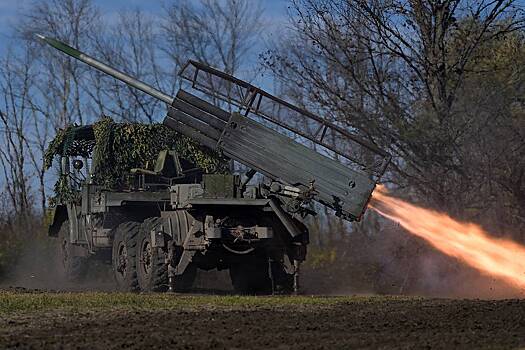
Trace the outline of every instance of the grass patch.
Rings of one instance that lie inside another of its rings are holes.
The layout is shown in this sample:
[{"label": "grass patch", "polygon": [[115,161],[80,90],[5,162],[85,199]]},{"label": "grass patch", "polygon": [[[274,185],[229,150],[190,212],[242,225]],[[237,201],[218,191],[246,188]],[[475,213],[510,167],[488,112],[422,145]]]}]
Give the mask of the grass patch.
[{"label": "grass patch", "polygon": [[103,310],[199,310],[222,309],[226,310],[237,309],[259,309],[281,307],[291,307],[298,308],[305,306],[333,307],[343,303],[355,303],[380,302],[383,297],[354,296],[346,297],[294,296],[197,296],[162,294],[107,293],[95,292],[71,293],[21,293],[9,291],[0,291],[0,314],[13,313],[26,313],[38,311],[80,311]]}]

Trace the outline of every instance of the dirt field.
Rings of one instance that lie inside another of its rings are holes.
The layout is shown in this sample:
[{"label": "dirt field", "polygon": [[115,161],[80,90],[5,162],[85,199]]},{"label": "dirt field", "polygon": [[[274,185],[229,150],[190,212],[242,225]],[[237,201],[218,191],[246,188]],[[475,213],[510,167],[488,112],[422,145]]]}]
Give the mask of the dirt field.
[{"label": "dirt field", "polygon": [[90,293],[56,293],[7,290],[0,292],[0,348],[32,349],[43,348],[89,349],[156,348],[189,349],[277,349],[419,348],[433,348],[506,349],[525,347],[525,300],[510,300],[490,301],[431,299],[408,297],[357,296],[347,297],[257,297],[150,294]]}]

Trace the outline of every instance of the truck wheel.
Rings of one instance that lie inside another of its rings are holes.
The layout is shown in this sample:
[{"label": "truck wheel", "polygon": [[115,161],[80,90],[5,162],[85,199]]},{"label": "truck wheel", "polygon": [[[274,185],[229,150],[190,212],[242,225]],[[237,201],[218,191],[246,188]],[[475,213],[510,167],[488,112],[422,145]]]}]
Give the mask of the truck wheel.
[{"label": "truck wheel", "polygon": [[267,294],[271,293],[271,281],[268,274],[268,263],[266,262],[255,263],[251,262],[232,265],[230,268],[230,277],[235,292],[242,294]]},{"label": "truck wheel", "polygon": [[152,246],[151,237],[151,232],[161,225],[162,219],[157,217],[153,217],[145,220],[141,226],[140,235],[138,240],[137,263],[137,274],[139,287],[143,291],[166,291],[168,288],[168,275],[167,266],[165,260],[165,255],[163,251],[158,248]]},{"label": "truck wheel", "polygon": [[61,280],[69,282],[79,282],[84,278],[87,270],[87,257],[83,256],[75,256],[75,246],[72,245],[70,241],[69,227],[69,223],[67,220],[63,222],[58,234],[57,251],[56,255],[57,259],[57,270]]},{"label": "truck wheel", "polygon": [[137,245],[140,233],[140,223],[133,221],[129,221],[121,224],[117,227],[113,241],[112,261],[114,276],[118,289],[122,291],[138,291],[139,289],[137,274],[137,267],[136,263],[137,251]]}]

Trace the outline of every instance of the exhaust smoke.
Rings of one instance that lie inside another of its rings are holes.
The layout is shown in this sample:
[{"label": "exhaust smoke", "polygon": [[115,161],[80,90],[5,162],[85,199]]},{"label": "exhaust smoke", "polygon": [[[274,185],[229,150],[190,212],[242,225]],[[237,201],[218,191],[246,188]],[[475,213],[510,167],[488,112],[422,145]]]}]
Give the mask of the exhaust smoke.
[{"label": "exhaust smoke", "polygon": [[378,186],[374,192],[370,203],[370,207],[384,217],[397,222],[410,233],[423,239],[439,251],[455,258],[487,275],[500,279],[521,290],[525,290],[525,247],[511,240],[493,237],[479,226],[471,223],[462,222],[455,220],[446,214],[416,206],[397,198],[391,197],[384,186]]}]

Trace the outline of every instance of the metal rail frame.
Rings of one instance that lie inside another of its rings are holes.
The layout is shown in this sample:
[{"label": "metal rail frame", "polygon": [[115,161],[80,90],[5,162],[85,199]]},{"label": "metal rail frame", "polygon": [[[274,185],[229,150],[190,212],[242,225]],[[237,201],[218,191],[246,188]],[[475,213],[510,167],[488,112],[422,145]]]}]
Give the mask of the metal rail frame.
[{"label": "metal rail frame", "polygon": [[[192,88],[214,98],[215,98],[239,108],[241,113],[247,116],[251,113],[265,120],[289,131],[331,151],[340,156],[369,169],[373,175],[379,179],[384,173],[391,159],[390,155],[373,144],[353,134],[341,127],[313,113],[298,107],[263,90],[247,82],[197,61],[189,60],[181,69],[179,76],[190,83]],[[264,97],[272,102],[289,109],[299,114],[308,120],[312,120],[320,125],[313,137],[305,132],[266,113],[260,110],[261,103]],[[375,154],[381,157],[381,163],[373,166],[378,170],[370,169],[370,164],[365,164],[324,141],[324,137],[329,130],[333,131],[350,140],[364,147]],[[233,88],[238,88],[241,99],[237,99],[229,93],[230,89],[225,93],[218,89],[211,88],[199,82],[199,74],[201,71],[212,76],[219,78],[233,85]],[[191,66],[195,70],[192,75],[187,72]]]}]

